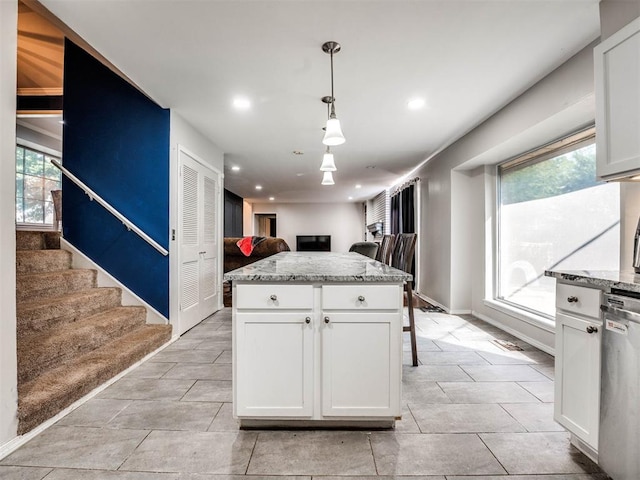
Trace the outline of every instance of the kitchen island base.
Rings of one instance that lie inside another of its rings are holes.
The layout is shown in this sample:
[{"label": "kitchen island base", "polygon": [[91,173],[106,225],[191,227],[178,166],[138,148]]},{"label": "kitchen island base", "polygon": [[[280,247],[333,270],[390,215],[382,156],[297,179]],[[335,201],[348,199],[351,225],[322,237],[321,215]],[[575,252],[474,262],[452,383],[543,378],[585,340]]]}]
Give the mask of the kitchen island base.
[{"label": "kitchen island base", "polygon": [[234,417],[240,421],[241,428],[335,428],[390,429],[401,414],[402,333],[403,320],[402,307],[403,283],[410,275],[358,254],[304,254],[285,252],[224,275],[233,284],[233,393]]}]

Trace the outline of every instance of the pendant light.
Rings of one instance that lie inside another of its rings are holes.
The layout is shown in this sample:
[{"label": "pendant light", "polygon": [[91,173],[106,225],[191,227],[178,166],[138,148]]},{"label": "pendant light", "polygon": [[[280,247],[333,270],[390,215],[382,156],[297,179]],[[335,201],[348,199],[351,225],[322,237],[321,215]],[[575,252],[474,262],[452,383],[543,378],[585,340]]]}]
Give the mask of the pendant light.
[{"label": "pendant light", "polygon": [[324,52],[330,54],[331,60],[331,92],[330,103],[331,109],[329,118],[327,122],[325,134],[322,143],[328,146],[336,146],[345,143],[345,138],[341,129],[340,123],[336,116],[335,111],[334,83],[333,74],[333,55],[341,50],[341,46],[336,42],[330,41],[323,44],[322,48]]},{"label": "pendant light", "polygon": [[334,185],[335,183],[333,179],[332,172],[330,171],[325,171],[323,177],[321,184],[324,185]]},{"label": "pendant light", "polygon": [[319,171],[328,172],[332,172],[337,170],[336,165],[335,167],[334,157],[330,150],[330,147],[327,146],[326,151],[323,157],[322,163]]}]

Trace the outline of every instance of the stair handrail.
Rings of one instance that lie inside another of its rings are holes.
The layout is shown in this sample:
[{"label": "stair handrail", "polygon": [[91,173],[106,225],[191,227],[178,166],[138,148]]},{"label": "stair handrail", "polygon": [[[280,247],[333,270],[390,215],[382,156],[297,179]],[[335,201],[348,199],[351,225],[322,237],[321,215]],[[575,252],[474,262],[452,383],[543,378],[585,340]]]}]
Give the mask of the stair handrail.
[{"label": "stair handrail", "polygon": [[121,222],[126,227],[128,231],[132,231],[145,241],[164,256],[166,256],[170,253],[142,230],[118,211],[84,183],[54,159],[50,159],[50,162],[56,167],[68,178],[74,183],[81,188],[91,201],[95,200],[98,203]]}]

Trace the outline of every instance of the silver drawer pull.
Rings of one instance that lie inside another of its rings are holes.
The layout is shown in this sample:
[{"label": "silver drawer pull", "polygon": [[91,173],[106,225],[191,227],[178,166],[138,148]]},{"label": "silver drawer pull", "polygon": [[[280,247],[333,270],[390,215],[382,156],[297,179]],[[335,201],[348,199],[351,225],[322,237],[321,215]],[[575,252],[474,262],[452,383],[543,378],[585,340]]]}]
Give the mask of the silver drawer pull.
[{"label": "silver drawer pull", "polygon": [[277,295],[274,294],[270,296],[270,300],[275,302],[276,300],[277,302]]},{"label": "silver drawer pull", "polygon": [[358,296],[358,300],[359,302],[363,302],[365,301],[365,297],[363,296]]},{"label": "silver drawer pull", "polygon": [[586,327],[586,332],[590,334],[596,333],[598,332],[598,328],[590,325]]},{"label": "silver drawer pull", "polygon": [[310,324],[311,320],[311,318],[310,317],[306,317],[305,320],[306,324]]},{"label": "silver drawer pull", "polygon": [[567,302],[570,303],[577,303],[579,301],[578,297],[574,296],[570,296],[567,298]]},{"label": "silver drawer pull", "polygon": [[330,318],[327,316],[324,317],[324,321],[327,325],[330,321]]}]

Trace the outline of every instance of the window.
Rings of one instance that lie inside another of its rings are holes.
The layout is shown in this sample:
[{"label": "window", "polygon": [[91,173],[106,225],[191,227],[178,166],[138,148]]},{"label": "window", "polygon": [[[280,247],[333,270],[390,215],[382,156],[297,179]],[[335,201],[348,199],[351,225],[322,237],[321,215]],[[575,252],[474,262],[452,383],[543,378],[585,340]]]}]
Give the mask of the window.
[{"label": "window", "polygon": [[16,223],[29,224],[53,225],[54,219],[54,209],[50,191],[61,189],[61,172],[49,161],[53,159],[60,160],[58,158],[18,145],[16,149]]},{"label": "window", "polygon": [[533,313],[553,318],[555,311],[555,280],[544,276],[544,270],[617,270],[619,266],[619,185],[615,183],[601,183],[596,181],[595,148],[593,133],[579,134],[499,166],[498,173],[498,200],[499,204],[497,261],[497,299]]}]

